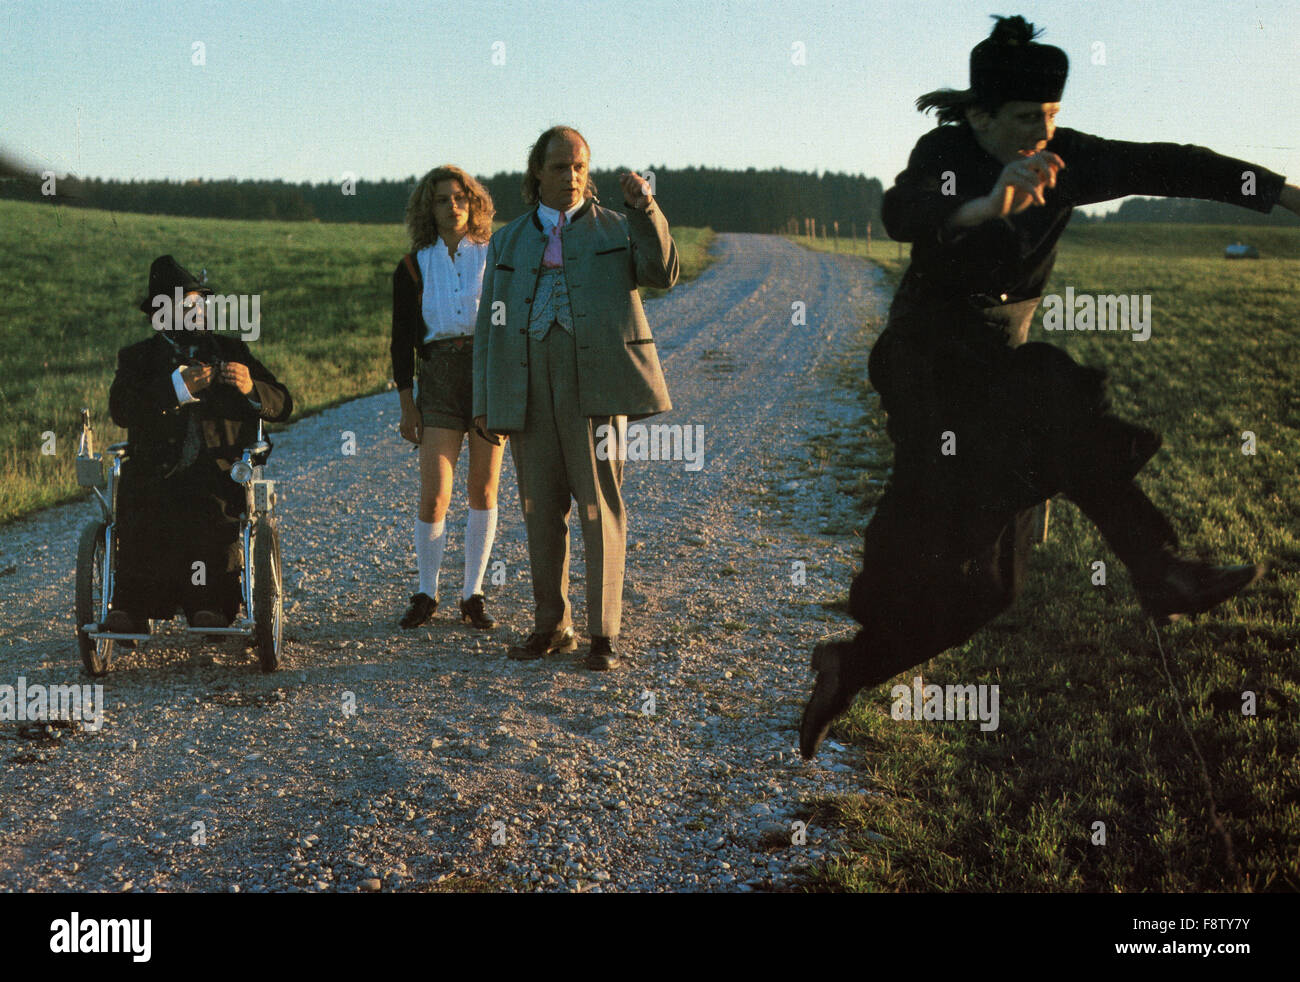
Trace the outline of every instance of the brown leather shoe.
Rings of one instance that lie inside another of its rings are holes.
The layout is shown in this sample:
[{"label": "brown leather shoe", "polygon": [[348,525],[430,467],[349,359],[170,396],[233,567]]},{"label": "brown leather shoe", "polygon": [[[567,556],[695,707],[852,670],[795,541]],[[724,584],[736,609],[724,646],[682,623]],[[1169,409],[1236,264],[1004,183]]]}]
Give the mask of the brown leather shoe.
[{"label": "brown leather shoe", "polygon": [[612,639],[608,637],[592,635],[590,651],[585,661],[586,668],[597,671],[602,671],[616,669],[623,663],[613,648]]},{"label": "brown leather shoe", "polygon": [[1182,617],[1202,613],[1216,606],[1257,581],[1268,572],[1268,564],[1216,566],[1206,562],[1175,558],[1171,559],[1162,576],[1153,582],[1138,588],[1142,609],[1159,625],[1165,625]]},{"label": "brown leather shoe", "polygon": [[819,672],[812,694],[805,707],[800,724],[800,752],[805,759],[812,759],[835,718],[847,711],[852,704],[856,691],[848,691],[840,663],[841,656],[850,646],[845,642],[830,642],[816,645],[812,657],[812,667]]},{"label": "brown leather shoe", "polygon": [[508,648],[507,657],[513,660],[537,660],[555,652],[571,652],[576,649],[577,643],[571,626],[551,632],[533,632],[522,645],[515,645]]}]

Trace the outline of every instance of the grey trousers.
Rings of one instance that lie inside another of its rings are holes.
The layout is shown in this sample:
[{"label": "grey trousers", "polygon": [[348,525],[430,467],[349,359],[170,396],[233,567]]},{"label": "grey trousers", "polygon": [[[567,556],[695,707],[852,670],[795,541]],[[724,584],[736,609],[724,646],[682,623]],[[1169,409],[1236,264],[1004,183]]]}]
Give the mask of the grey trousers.
[{"label": "grey trousers", "polygon": [[555,324],[542,341],[529,337],[529,378],[525,430],[511,432],[510,440],[527,534],[536,609],[534,629],[542,633],[571,626],[571,610],[568,598],[569,554],[569,514],[572,500],[578,504],[586,562],[586,593],[589,634],[616,637],[620,629],[626,534],[626,521],[621,491],[623,460],[597,458],[597,428],[603,424],[622,428],[626,417],[585,417],[579,414],[575,338]]}]

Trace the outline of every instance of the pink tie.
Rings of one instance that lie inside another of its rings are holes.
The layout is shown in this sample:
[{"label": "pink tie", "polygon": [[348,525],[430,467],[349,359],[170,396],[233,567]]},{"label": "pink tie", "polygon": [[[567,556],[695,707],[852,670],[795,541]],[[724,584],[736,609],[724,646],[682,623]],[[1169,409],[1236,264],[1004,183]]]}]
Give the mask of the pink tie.
[{"label": "pink tie", "polygon": [[548,268],[562,267],[563,263],[562,256],[562,250],[561,229],[565,222],[566,214],[560,211],[558,222],[549,230],[548,239],[543,258],[543,265]]}]

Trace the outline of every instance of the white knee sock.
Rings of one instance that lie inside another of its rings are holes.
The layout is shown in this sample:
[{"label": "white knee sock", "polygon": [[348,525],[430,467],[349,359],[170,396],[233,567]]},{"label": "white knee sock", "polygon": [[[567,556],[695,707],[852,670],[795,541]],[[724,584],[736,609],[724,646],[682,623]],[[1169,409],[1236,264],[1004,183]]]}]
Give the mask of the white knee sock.
[{"label": "white knee sock", "polygon": [[497,507],[489,510],[469,509],[466,526],[465,547],[465,577],[463,591],[463,599],[467,600],[475,594],[482,592],[482,584],[494,540],[497,521]]},{"label": "white knee sock", "polygon": [[419,591],[432,598],[437,596],[439,573],[446,540],[446,520],[435,523],[427,523],[417,519],[415,526],[415,539],[417,562],[419,573]]}]

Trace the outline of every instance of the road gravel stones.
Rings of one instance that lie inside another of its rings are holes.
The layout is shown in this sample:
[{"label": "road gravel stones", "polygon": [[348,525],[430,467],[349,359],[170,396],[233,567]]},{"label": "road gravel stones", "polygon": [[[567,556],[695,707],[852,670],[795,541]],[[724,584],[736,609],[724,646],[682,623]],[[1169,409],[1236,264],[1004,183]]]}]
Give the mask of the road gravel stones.
[{"label": "road gravel stones", "polygon": [[[704,426],[704,465],[695,471],[672,459],[628,462],[624,488],[629,518],[622,670],[598,674],[585,670],[584,561],[576,521],[571,586],[579,651],[524,664],[507,660],[504,649],[533,627],[527,552],[510,455],[502,472],[498,537],[485,593],[496,630],[476,632],[453,617],[462,578],[465,460],[460,461],[440,590],[443,606],[427,626],[408,632],[395,626],[416,584],[412,534],[417,485],[416,454],[398,438],[395,392],[357,400],[305,418],[278,434],[270,470],[278,485],[287,592],[286,667],[266,677],[240,642],[192,642],[168,622],[138,651],[120,653],[102,682],[106,712],[98,731],[0,721],[0,890],[13,891],[747,891],[797,888],[810,868],[836,855],[836,829],[798,828],[819,796],[866,791],[854,752],[829,741],[815,763],[798,758],[796,727],[810,687],[809,654],[817,640],[852,633],[852,622],[825,604],[843,597],[858,559],[863,514],[832,459],[809,451],[814,441],[847,441],[861,422],[859,408],[837,380],[841,362],[861,319],[884,314],[886,299],[876,271],[857,260],[805,251],[772,236],[722,235],[716,264],[690,285],[647,304],[675,409],[648,422]],[[77,533],[96,511],[83,502],[42,512],[0,530],[0,608],[5,611],[0,684],[85,684],[71,624]],[[261,355],[274,363],[275,330],[267,330]],[[791,325],[795,301],[806,304],[807,325]],[[376,335],[374,357],[387,358],[387,340]],[[355,455],[342,453],[346,432],[355,438]]]}]

